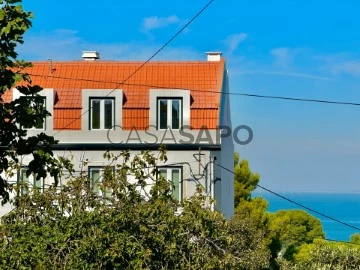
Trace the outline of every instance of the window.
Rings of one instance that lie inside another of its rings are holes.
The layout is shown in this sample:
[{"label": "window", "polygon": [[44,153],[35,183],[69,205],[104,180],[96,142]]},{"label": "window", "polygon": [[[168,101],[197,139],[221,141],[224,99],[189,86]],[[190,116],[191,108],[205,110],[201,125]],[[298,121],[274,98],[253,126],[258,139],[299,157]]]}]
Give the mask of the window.
[{"label": "window", "polygon": [[172,188],[172,194],[175,199],[179,201],[183,200],[182,199],[182,189],[181,180],[182,172],[181,168],[165,167],[159,167],[158,170],[160,175],[170,182],[171,182]]},{"label": "window", "polygon": [[[34,126],[33,126],[29,124],[26,124],[22,127],[25,129],[35,129],[44,130],[45,128],[45,119],[40,117],[38,117]],[[40,108],[41,106],[45,108],[43,109],[46,109],[46,101],[45,96],[43,99],[42,97],[42,103],[41,101],[38,105]],[[34,103],[33,105],[35,105]]]},{"label": "window", "polygon": [[100,187],[104,180],[112,174],[114,173],[114,167],[89,167],[90,186],[92,190],[95,194],[101,195],[106,198],[108,198],[111,196],[112,192],[110,188],[105,188],[105,190],[101,191]]},{"label": "window", "polygon": [[158,129],[166,129],[169,127],[172,129],[180,129],[180,127],[182,123],[182,100],[180,99],[175,99],[159,98],[158,101],[158,124],[157,122]]},{"label": "window", "polygon": [[114,127],[114,99],[110,98],[90,98],[90,129],[94,130],[98,130],[111,129]]},{"label": "window", "polygon": [[20,195],[22,195],[27,194],[30,189],[36,189],[41,192],[42,191],[44,186],[44,182],[42,178],[37,180],[35,175],[32,174],[28,176],[26,175],[27,169],[26,167],[22,167],[18,173],[18,177],[17,182],[18,186],[20,186]]}]

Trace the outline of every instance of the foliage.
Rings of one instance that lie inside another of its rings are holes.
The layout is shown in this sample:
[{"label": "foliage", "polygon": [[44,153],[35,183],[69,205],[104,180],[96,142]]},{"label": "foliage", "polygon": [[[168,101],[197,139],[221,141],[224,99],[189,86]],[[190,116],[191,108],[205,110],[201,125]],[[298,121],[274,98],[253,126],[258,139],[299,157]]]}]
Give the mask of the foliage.
[{"label": "foliage", "polygon": [[[51,147],[56,142],[54,138],[41,133],[35,136],[27,137],[27,130],[23,128],[26,125],[31,127],[35,126],[38,120],[50,115],[45,109],[42,104],[43,100],[38,94],[41,89],[39,86],[32,86],[30,76],[22,71],[31,65],[31,63],[17,60],[17,54],[15,50],[17,44],[23,43],[23,36],[25,32],[31,25],[30,19],[33,14],[23,11],[20,0],[0,0],[0,110],[0,174],[8,170],[12,163],[19,163],[18,157],[22,155],[33,155],[32,161],[28,165],[28,174],[35,173],[39,179],[45,176],[47,172],[54,176],[56,180],[60,170],[58,161],[54,159]],[[4,204],[9,200],[9,191],[12,187],[9,185],[4,177],[0,175],[0,195]],[[2,96],[16,85],[20,93],[26,95],[10,102],[5,103]]]},{"label": "foliage", "polygon": [[108,153],[104,156],[109,159],[109,164],[115,166],[115,172],[109,169],[105,170],[103,182],[96,183],[101,191],[111,190],[112,196],[102,196],[94,191],[85,173],[75,178],[71,178],[66,185],[58,189],[53,188],[40,193],[35,190],[16,198],[16,208],[2,219],[0,227],[0,269],[7,269],[192,269],[259,269],[266,261],[266,256],[256,250],[261,246],[261,236],[244,222],[236,221],[229,222],[219,213],[206,206],[207,201],[200,187],[196,195],[180,204],[172,197],[170,183],[158,175],[155,165],[166,160],[163,151],[156,158],[147,151],[130,158],[129,152],[124,152],[117,156]]},{"label": "foliage", "polygon": [[251,192],[255,189],[260,179],[260,175],[256,173],[252,173],[250,169],[249,164],[247,160],[240,160],[240,156],[239,153],[235,153],[234,156],[234,203],[235,209],[241,200],[250,200],[251,196]]},{"label": "foliage", "polygon": [[297,253],[302,244],[311,243],[318,238],[325,238],[320,220],[312,216],[305,211],[301,210],[280,210],[270,216],[269,228],[272,240],[271,248],[272,250],[272,254],[278,253],[282,257],[288,260],[293,260],[293,256]]},{"label": "foliage", "polygon": [[351,235],[350,239],[350,243],[355,244],[356,244],[360,245],[360,233],[356,233],[352,235]]},{"label": "foliage", "polygon": [[357,245],[340,243],[330,243],[324,240],[318,239],[311,244],[304,244],[301,248],[298,254],[294,256],[295,260],[295,263],[285,262],[287,261],[281,260],[279,262],[283,269],[298,270],[302,269],[317,270],[317,269],[328,270],[360,269],[360,249]]},{"label": "foliage", "polygon": [[257,197],[247,201],[242,201],[240,202],[235,210],[235,216],[239,217],[241,219],[251,219],[256,226],[256,227],[261,228],[266,228],[269,221],[269,214],[267,213],[268,203],[266,200],[261,197]]},{"label": "foliage", "polygon": [[269,266],[270,253],[268,248],[266,244],[265,237],[266,232],[265,228],[259,229],[256,223],[251,218],[247,218],[243,219],[236,215],[234,215],[230,222],[231,234],[234,240],[234,251],[241,260],[241,265],[246,269],[262,269]]},{"label": "foliage", "polygon": [[270,251],[268,247],[269,242],[266,237],[268,234],[268,213],[266,212],[268,205],[267,201],[262,198],[258,197],[247,201],[241,201],[235,210],[235,213],[231,221],[232,228],[241,228],[242,232],[239,234],[243,236],[239,240],[243,242],[245,239],[249,239],[245,246],[252,247],[249,251],[249,255],[254,258],[259,262],[259,266],[264,267],[269,266],[270,255]]}]

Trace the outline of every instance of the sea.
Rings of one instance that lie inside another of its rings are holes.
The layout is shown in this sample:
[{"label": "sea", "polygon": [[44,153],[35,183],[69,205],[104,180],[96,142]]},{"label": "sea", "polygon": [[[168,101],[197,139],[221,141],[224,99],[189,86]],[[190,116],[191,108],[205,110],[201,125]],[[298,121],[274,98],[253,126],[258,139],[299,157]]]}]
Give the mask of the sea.
[{"label": "sea", "polygon": [[[349,241],[352,234],[356,233],[360,233],[360,193],[294,193],[290,192],[278,193],[280,195],[309,208],[332,218],[332,219],[328,218],[305,209],[280,197],[265,191],[255,191],[251,197],[262,197],[269,202],[268,212],[275,212],[279,210],[294,209],[301,209],[320,219],[322,224],[325,235],[327,239],[339,241]],[[339,222],[338,221],[348,224],[348,226]],[[355,227],[359,229],[351,228],[350,226]]]}]

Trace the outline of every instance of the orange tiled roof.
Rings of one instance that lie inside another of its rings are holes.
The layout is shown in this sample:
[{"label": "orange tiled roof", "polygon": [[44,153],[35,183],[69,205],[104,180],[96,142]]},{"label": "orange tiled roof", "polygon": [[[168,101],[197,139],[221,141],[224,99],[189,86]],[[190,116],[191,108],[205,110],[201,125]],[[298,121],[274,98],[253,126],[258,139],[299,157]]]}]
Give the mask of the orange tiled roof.
[{"label": "orange tiled roof", "polygon": [[[52,71],[50,75],[50,62],[33,62],[33,67],[26,70],[31,76],[33,84],[37,84],[44,88],[53,88],[56,92],[56,98],[54,108],[54,127],[59,128],[70,119],[75,119],[81,109],[81,89],[122,89],[126,100],[123,106],[123,120],[125,128],[129,124],[144,128],[148,125],[149,93],[149,88],[184,89],[194,89],[200,91],[191,91],[192,102],[191,107],[191,124],[195,128],[201,127],[202,123],[214,129],[218,123],[220,99],[220,93],[213,93],[221,91],[225,65],[224,58],[217,62],[198,61],[184,62],[150,62],[144,66],[122,85],[120,84],[142,65],[142,62],[94,61],[52,62]],[[72,125],[71,129],[81,129],[79,120],[76,125]],[[64,112],[68,109],[68,116],[64,118]]]},{"label": "orange tiled roof", "polygon": [[2,96],[1,94],[1,97],[5,103],[12,101],[12,90],[8,90],[10,91],[6,91]]}]

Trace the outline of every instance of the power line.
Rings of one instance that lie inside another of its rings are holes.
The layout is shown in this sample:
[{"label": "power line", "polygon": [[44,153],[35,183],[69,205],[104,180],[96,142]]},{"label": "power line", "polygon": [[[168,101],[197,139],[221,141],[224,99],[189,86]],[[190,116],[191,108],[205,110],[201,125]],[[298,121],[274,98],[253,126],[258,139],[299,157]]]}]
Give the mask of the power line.
[{"label": "power line", "polygon": [[[318,215],[326,218],[336,222],[353,229],[360,231],[360,228],[347,223],[335,218],[329,216],[318,211],[308,207],[295,201],[284,196],[260,185],[258,183],[256,186],[270,193],[287,201],[300,207]],[[214,163],[218,166],[235,175],[234,171],[231,170],[223,166],[216,163]]]},{"label": "power line", "polygon": [[[292,97],[281,96],[265,95],[254,94],[238,92],[231,92],[211,91],[196,89],[187,89],[193,92],[215,93],[219,93],[231,95],[250,97],[258,98],[271,99],[275,99],[291,101],[305,102],[320,103],[326,104],[341,105],[360,106],[360,103],[353,102],[337,101],[317,99],[300,98]],[[118,84],[118,82],[105,81],[80,78],[76,78],[57,76],[51,76],[51,78],[67,80],[73,80],[91,82],[103,83],[114,84]],[[149,87],[151,88],[164,89],[169,89],[167,88],[176,89],[182,89],[184,88],[170,86],[168,87],[148,84],[144,84],[126,83],[126,78],[121,84],[116,87],[118,87],[121,85]],[[49,77],[48,75],[34,74],[29,73],[30,76],[39,77]],[[107,96],[112,92],[117,88],[113,89]],[[85,112],[86,113],[89,111]],[[65,128],[68,126],[64,127]]]},{"label": "power line", "polygon": [[[166,47],[183,31],[199,16],[216,0],[211,0],[203,7],[180,29],[165,43],[154,53],[144,62],[133,72],[121,82],[117,84],[115,88],[110,91],[105,97],[107,97],[108,96],[122,85],[131,78],[149,62],[157,55]],[[52,135],[54,136],[58,134],[60,132],[79,119],[84,115],[90,111],[91,107],[90,108],[81,114],[78,118],[74,119],[64,127]]]},{"label": "power line", "polygon": [[341,105],[345,105],[360,106],[360,103],[349,102],[335,101],[324,100],[314,99],[299,98],[289,97],[280,96],[260,95],[256,94],[240,93],[232,93],[232,94],[250,97],[261,98],[273,99],[277,99],[293,101],[310,102],[321,103],[332,104]]}]

